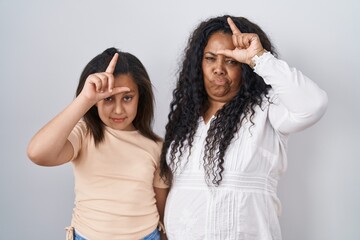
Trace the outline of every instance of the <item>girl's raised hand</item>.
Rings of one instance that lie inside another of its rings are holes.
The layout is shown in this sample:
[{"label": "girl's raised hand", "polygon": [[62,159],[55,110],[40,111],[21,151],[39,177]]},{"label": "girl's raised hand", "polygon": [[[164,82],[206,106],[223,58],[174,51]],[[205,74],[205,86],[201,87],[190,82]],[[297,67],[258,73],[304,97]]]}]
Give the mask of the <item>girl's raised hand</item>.
[{"label": "girl's raised hand", "polygon": [[114,72],[119,55],[117,52],[113,57],[108,66],[105,72],[95,73],[88,76],[86,80],[85,84],[81,93],[84,96],[95,104],[99,101],[111,96],[123,92],[131,91],[128,87],[115,87],[115,81],[113,73]]},{"label": "girl's raised hand", "polygon": [[239,62],[248,64],[248,65],[252,66],[252,58],[256,55],[261,55],[265,51],[263,47],[257,34],[253,33],[242,33],[237,27],[230,17],[227,20],[230,27],[233,33],[232,38],[235,49],[231,50],[229,49],[223,50],[219,50],[216,54],[222,54],[228,57],[233,58]]}]

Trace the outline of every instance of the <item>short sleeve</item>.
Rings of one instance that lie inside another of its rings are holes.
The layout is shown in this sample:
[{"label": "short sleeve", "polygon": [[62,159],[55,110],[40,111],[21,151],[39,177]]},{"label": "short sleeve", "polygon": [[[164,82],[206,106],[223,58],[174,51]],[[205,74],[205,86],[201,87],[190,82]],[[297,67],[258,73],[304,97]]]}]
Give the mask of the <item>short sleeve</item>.
[{"label": "short sleeve", "polygon": [[154,177],[153,186],[159,188],[169,188],[169,187],[160,176],[160,170],[161,169],[157,168],[154,174]]},{"label": "short sleeve", "polygon": [[74,154],[71,160],[69,161],[72,161],[77,158],[78,155],[81,149],[82,143],[83,140],[86,133],[86,126],[85,122],[81,120],[81,121],[78,122],[70,134],[68,138],[68,139],[73,147],[74,151]]}]

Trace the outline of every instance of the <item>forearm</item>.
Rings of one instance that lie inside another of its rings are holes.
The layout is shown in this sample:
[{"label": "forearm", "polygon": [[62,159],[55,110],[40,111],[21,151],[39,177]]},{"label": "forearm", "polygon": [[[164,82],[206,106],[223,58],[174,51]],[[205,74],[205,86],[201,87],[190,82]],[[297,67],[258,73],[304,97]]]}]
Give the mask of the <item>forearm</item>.
[{"label": "forearm", "polygon": [[[164,223],[164,218],[165,206],[167,197],[169,190],[168,188],[158,188],[154,187],[156,202],[157,207],[159,214],[159,220],[163,226]],[[162,240],[167,239],[165,233],[166,232],[165,229],[162,229],[161,234],[161,238]]]},{"label": "forearm", "polygon": [[167,188],[160,188],[154,187],[156,202],[156,203],[160,218],[160,221],[164,222],[163,221],[164,214],[165,208],[166,200],[168,193],[169,189]]},{"label": "forearm", "polygon": [[72,147],[67,140],[70,133],[77,123],[92,105],[82,97],[78,97],[66,108],[60,113],[37,132],[28,145],[28,157],[36,164],[48,166],[59,165],[69,161],[72,157],[73,151]]}]

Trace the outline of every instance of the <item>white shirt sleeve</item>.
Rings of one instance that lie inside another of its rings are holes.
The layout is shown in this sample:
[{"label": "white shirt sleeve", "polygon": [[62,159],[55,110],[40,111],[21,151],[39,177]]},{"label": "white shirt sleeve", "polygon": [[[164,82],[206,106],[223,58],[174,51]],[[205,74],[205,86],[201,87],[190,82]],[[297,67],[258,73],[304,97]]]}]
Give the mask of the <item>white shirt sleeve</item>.
[{"label": "white shirt sleeve", "polygon": [[259,57],[255,56],[255,66],[254,70],[258,75],[262,77],[267,84],[271,85],[272,89],[269,94],[271,102],[269,109],[269,119],[274,129],[283,134],[287,135],[287,134],[300,131],[316,123],[324,114],[326,110],[328,101],[327,94],[321,89],[311,80],[295,68],[290,68],[287,63],[274,57],[271,53],[267,52]]}]

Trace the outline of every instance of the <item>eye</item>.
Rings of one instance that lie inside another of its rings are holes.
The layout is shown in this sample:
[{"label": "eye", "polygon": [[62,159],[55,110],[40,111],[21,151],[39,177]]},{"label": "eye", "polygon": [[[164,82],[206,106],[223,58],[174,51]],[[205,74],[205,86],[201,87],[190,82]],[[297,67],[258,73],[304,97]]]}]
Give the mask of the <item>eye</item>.
[{"label": "eye", "polygon": [[125,95],[123,98],[124,101],[126,102],[130,102],[133,98],[133,96]]},{"label": "eye", "polygon": [[111,96],[104,99],[105,102],[109,102],[113,100],[113,97]]},{"label": "eye", "polygon": [[238,64],[238,62],[232,59],[227,59],[226,62],[227,64],[234,65]]},{"label": "eye", "polygon": [[204,58],[205,60],[210,62],[215,61],[216,61],[216,58],[211,56],[205,56]]}]

